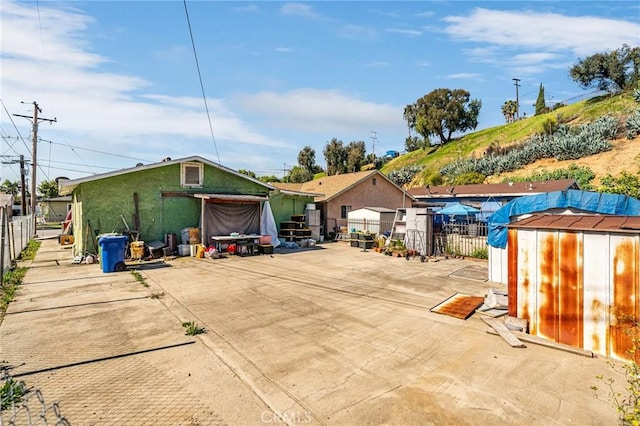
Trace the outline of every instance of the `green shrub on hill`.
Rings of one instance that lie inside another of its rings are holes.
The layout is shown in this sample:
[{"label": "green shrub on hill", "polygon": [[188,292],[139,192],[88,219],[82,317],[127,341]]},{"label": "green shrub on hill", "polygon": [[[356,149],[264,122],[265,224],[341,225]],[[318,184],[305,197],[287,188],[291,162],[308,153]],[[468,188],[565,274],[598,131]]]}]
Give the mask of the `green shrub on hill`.
[{"label": "green shrub on hill", "polygon": [[544,170],[520,177],[512,177],[504,179],[503,183],[510,182],[530,182],[556,180],[567,179],[575,179],[581,190],[595,190],[594,186],[592,182],[595,177],[595,173],[589,167],[572,164],[567,168],[551,170]]},{"label": "green shrub on hill", "polygon": [[457,176],[470,173],[476,173],[486,176],[495,175],[512,171],[544,158],[554,158],[558,160],[566,160],[577,159],[610,150],[612,146],[609,140],[614,138],[618,134],[619,128],[618,118],[606,116],[587,124],[572,126],[561,124],[552,135],[542,134],[535,134],[517,148],[509,151],[505,154],[492,154],[479,158],[460,159],[442,167],[439,172],[452,182]]}]

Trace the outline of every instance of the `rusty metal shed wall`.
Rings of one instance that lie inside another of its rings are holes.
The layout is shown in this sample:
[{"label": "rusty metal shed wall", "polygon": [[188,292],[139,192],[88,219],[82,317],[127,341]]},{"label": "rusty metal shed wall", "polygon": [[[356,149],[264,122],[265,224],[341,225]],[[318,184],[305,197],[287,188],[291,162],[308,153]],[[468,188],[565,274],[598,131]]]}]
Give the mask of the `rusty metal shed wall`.
[{"label": "rusty metal shed wall", "polygon": [[568,222],[545,217],[543,221],[537,221],[541,228],[534,227],[535,220],[528,219],[527,225],[510,227],[508,233],[508,270],[509,314],[529,320],[531,334],[614,358],[628,359],[632,342],[627,330],[640,319],[639,299],[640,287],[640,232],[636,229],[621,229],[619,225],[625,221],[620,218],[607,220],[606,227],[587,230],[575,229],[575,223],[568,225],[570,229],[553,229],[553,224],[565,226]]}]

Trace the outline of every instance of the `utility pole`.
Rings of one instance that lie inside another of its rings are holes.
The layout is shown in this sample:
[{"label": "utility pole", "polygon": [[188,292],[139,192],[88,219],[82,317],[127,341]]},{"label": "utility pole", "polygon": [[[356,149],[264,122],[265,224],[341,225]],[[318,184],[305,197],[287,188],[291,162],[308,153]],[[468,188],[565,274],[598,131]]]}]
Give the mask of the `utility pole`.
[{"label": "utility pole", "polygon": [[375,131],[370,131],[372,135],[371,134],[372,144],[372,150],[373,158],[375,158],[375,144],[377,140],[376,136],[377,132]]},{"label": "utility pole", "polygon": [[520,87],[519,84],[520,79],[516,78],[513,78],[516,89],[516,118],[519,119],[519,99],[518,88]]},{"label": "utility pole", "polygon": [[21,186],[21,215],[24,215],[26,212],[26,190],[25,175],[26,173],[25,168],[25,164],[24,155],[20,155],[20,164]]},{"label": "utility pole", "polygon": [[57,122],[56,118],[52,119],[42,118],[38,118],[38,113],[42,111],[35,100],[33,103],[33,116],[14,114],[12,115],[30,119],[32,120],[32,165],[31,188],[31,212],[33,231],[33,237],[37,236],[36,225],[36,181],[37,159],[37,140],[38,126],[40,121],[47,121],[50,123]]}]

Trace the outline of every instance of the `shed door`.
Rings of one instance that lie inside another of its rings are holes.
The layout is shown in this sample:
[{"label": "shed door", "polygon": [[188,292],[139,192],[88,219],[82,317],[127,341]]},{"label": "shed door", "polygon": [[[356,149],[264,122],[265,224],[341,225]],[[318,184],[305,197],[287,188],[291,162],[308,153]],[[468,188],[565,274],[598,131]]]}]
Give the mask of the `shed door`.
[{"label": "shed door", "polygon": [[537,289],[537,308],[536,321],[538,334],[552,340],[576,347],[583,347],[583,321],[582,256],[582,238],[578,233],[569,232],[539,231],[537,257],[539,279]]},{"label": "shed door", "polygon": [[609,339],[611,355],[622,358],[630,359],[629,352],[633,345],[631,332],[635,330],[634,325],[640,318],[638,303],[638,271],[638,237],[611,235],[611,284],[611,300],[610,339]]}]

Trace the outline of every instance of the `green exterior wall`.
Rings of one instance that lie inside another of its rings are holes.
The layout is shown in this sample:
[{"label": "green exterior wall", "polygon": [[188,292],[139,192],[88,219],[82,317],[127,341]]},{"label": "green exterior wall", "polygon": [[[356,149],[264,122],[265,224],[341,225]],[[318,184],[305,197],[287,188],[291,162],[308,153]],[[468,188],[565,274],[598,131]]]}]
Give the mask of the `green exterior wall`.
[{"label": "green exterior wall", "polygon": [[304,214],[306,205],[314,203],[314,198],[309,196],[298,196],[283,194],[279,192],[274,192],[269,197],[269,201],[278,230],[280,232],[280,223],[284,221],[291,221],[291,215],[298,214]]},{"label": "green exterior wall", "polygon": [[95,233],[121,233],[126,230],[122,216],[131,229],[135,229],[133,219],[135,212],[134,193],[138,193],[139,224],[139,238],[145,242],[163,241],[166,233],[174,233],[180,241],[180,232],[183,228],[200,226],[201,207],[202,199],[189,196],[194,193],[206,193],[267,196],[269,189],[253,181],[206,164],[204,164],[203,187],[189,188],[180,186],[181,164],[167,164],[169,165],[156,167],[82,183],[73,190],[74,206],[73,210],[75,249],[74,255],[97,252]]}]

